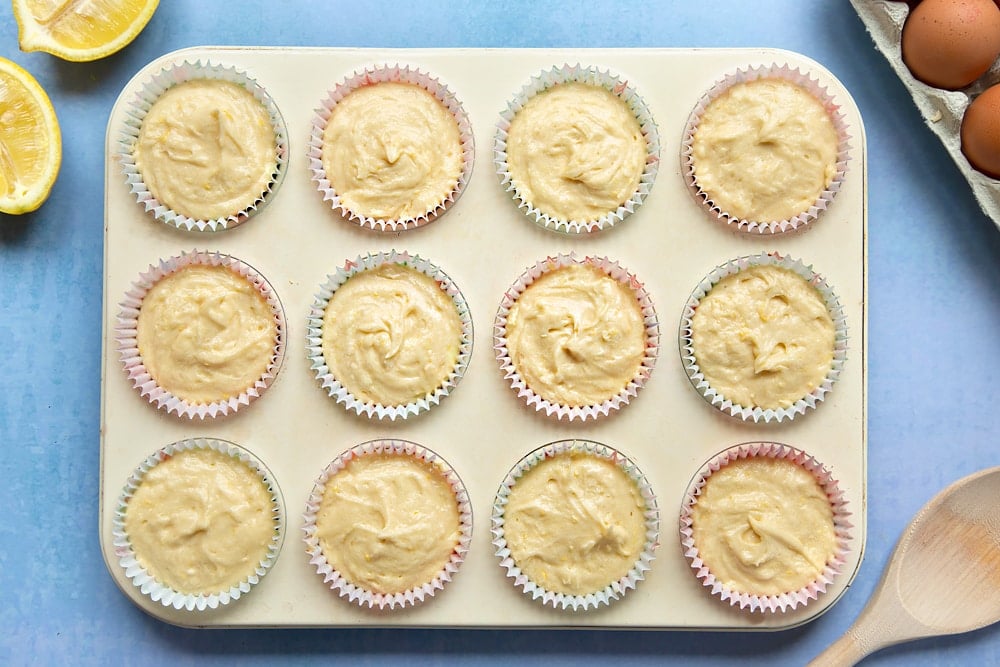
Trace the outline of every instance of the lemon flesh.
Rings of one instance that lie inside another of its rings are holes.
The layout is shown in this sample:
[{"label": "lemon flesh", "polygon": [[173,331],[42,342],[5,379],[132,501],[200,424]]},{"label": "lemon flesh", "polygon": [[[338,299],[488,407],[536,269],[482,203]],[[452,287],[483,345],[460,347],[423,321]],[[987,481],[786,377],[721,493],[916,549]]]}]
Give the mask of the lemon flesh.
[{"label": "lemon flesh", "polygon": [[22,51],[43,51],[69,61],[92,61],[115,53],[131,42],[148,23],[158,4],[158,0],[13,0],[13,10],[19,29],[19,45]]},{"label": "lemon flesh", "polygon": [[56,114],[47,95],[32,75],[13,62],[0,57],[0,212],[14,214],[26,213],[37,209],[48,197],[61,165],[61,136]]}]

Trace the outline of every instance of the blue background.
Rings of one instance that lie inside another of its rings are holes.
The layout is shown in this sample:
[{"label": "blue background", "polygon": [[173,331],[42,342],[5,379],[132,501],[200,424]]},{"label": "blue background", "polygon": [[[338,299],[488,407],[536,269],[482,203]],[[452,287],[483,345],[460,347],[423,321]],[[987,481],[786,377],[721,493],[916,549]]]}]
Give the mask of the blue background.
[{"label": "blue background", "polygon": [[[977,206],[966,183],[873,43],[848,2],[705,0],[697,2],[423,2],[357,2],[165,0],[139,38],[122,52],[95,63],[66,63],[44,53],[20,53],[10,3],[0,3],[0,54],[28,69],[50,94],[61,124],[64,146],[62,170],[48,202],[35,214],[0,217],[0,365],[0,508],[0,664],[329,664],[662,664],[803,664],[848,628],[874,588],[893,546],[912,515],[941,487],[975,470],[1000,464],[1000,420],[993,394],[1000,376],[1000,230]],[[108,116],[121,87],[147,62],[172,50],[199,45],[414,47],[770,47],[796,50],[821,62],[849,88],[861,110],[867,131],[869,163],[869,495],[867,553],[854,584],[830,611],[804,627],[773,633],[704,633],[576,631],[318,630],[199,631],[175,628],[146,616],[122,596],[105,569],[97,537],[103,225],[104,136]],[[867,660],[872,665],[1000,665],[1000,624],[973,633],[894,647]]]}]

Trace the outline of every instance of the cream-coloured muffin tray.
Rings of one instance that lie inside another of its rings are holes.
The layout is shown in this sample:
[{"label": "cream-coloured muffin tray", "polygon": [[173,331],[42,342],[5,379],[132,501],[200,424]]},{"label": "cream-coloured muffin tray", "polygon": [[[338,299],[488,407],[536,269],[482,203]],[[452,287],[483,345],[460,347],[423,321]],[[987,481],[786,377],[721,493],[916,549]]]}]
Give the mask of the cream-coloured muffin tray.
[{"label": "cream-coloured muffin tray", "polygon": [[[150,615],[174,624],[199,627],[378,626],[504,628],[778,629],[799,625],[820,615],[846,591],[863,557],[866,526],[866,146],[861,116],[849,93],[822,65],[795,53],[770,49],[712,50],[642,49],[367,49],[198,47],[169,54],[147,65],[126,86],[110,114],[107,131],[101,435],[100,538],[109,572],[126,596]],[[272,471],[284,500],[287,533],[273,569],[247,595],[219,609],[188,613],[155,603],[131,583],[116,558],[111,529],[117,502],[129,473],[156,449],[197,435],[221,438],[250,450]],[[682,552],[677,524],[683,493],[707,459],[734,444],[759,440],[780,442],[805,450],[831,469],[844,492],[853,525],[850,551],[840,577],[816,600],[785,613],[761,614],[728,606],[700,584]],[[784,63],[807,71],[829,89],[844,115],[852,141],[847,175],[831,206],[801,234],[769,236],[736,234],[708,216],[685,187],[679,154],[682,131],[695,102],[715,81],[741,67]],[[495,495],[507,471],[528,452],[545,443],[572,438],[592,439],[622,451],[638,465],[657,495],[661,532],[651,569],[637,588],[609,605],[583,612],[557,610],[529,598],[507,578],[491,543],[490,518]],[[129,191],[117,154],[127,101],[156,71],[183,60],[230,64],[254,77],[273,97],[288,127],[289,153],[285,177],[262,211],[237,228],[220,232],[182,231],[153,219]],[[473,512],[472,548],[454,580],[421,605],[388,611],[369,610],[336,595],[310,565],[302,537],[302,516],[314,481],[329,462],[353,445],[376,438],[405,438],[439,453],[456,471],[468,489]],[[745,423],[718,410],[697,394],[683,370],[677,341],[682,309],[691,292],[708,272],[729,259],[772,250],[803,260],[826,278],[845,309],[849,337],[846,366],[826,401],[789,422]],[[155,408],[130,385],[117,352],[114,332],[119,303],[140,274],[159,261],[195,249],[226,252],[248,263],[269,279],[283,305],[287,323],[285,359],[277,378],[258,400],[223,419],[188,420]],[[306,334],[310,306],[327,275],[358,255],[393,249],[417,254],[439,265],[460,287],[470,306],[475,333],[471,363],[456,390],[430,411],[404,420],[380,421],[350,413],[328,396],[309,368]],[[311,178],[307,148],[312,117],[328,90],[360,67],[396,63],[415,66],[440,78],[461,100],[471,120],[476,145],[473,175],[460,200],[430,225],[398,233],[375,232],[345,221],[323,200]],[[594,235],[564,235],[541,228],[520,212],[494,171],[494,138],[501,110],[534,74],[565,63],[609,69],[629,82],[645,100],[660,131],[660,169],[646,202],[620,225]],[[504,380],[494,355],[493,324],[503,293],[526,268],[547,256],[570,252],[612,258],[636,275],[651,296],[660,324],[660,354],[647,384],[623,410],[597,422],[557,421],[529,409]]]}]

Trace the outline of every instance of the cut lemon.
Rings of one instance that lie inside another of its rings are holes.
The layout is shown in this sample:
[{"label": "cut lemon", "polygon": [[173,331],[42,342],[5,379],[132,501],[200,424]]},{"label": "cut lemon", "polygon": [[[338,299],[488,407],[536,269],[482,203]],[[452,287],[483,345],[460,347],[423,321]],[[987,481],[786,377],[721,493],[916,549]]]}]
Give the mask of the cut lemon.
[{"label": "cut lemon", "polygon": [[158,0],[13,0],[13,10],[19,29],[19,44],[22,51],[43,51],[69,61],[92,61],[115,53],[134,40],[151,18],[158,4]]},{"label": "cut lemon", "polygon": [[56,115],[48,96],[31,74],[13,62],[0,57],[0,212],[18,214],[36,210],[48,197],[61,165],[61,135]]}]

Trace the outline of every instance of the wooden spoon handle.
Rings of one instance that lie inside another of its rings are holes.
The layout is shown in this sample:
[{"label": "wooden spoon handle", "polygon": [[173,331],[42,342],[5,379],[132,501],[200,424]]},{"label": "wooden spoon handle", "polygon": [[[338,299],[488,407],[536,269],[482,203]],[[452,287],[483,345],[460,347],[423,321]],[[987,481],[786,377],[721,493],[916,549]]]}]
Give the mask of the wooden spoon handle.
[{"label": "wooden spoon handle", "polygon": [[921,634],[913,632],[917,625],[911,615],[905,610],[895,592],[895,588],[897,565],[891,562],[875,592],[858,617],[845,633],[812,661],[808,667],[835,667],[853,665],[868,655],[888,646],[909,640]]},{"label": "wooden spoon handle", "polygon": [[859,642],[853,627],[835,641],[821,653],[808,663],[807,667],[846,667],[854,665],[877,648],[872,646],[865,647]]}]

